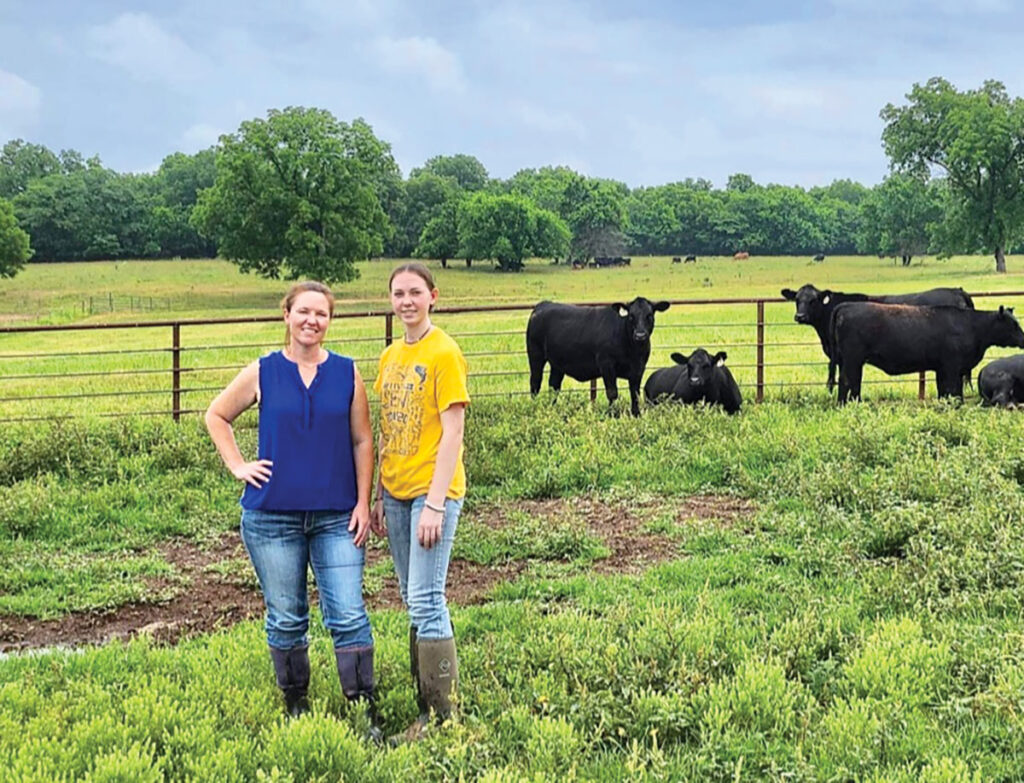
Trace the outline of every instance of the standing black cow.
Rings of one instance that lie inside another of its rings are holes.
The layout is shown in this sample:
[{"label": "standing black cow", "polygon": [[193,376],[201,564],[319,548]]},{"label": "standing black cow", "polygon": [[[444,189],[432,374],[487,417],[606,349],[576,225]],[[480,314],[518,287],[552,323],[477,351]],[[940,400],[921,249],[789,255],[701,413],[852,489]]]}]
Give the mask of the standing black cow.
[{"label": "standing black cow", "polygon": [[544,301],[535,306],[529,318],[526,334],[526,344],[530,368],[530,389],[533,396],[539,392],[545,363],[550,363],[549,387],[557,393],[566,374],[580,382],[602,377],[609,403],[614,403],[618,396],[616,378],[627,378],[631,397],[631,412],[638,417],[640,384],[650,353],[650,340],[655,324],[655,311],[666,311],[670,306],[668,301],[652,302],[641,296],[628,303],[593,307],[569,305]]},{"label": "standing black cow", "polygon": [[872,296],[858,293],[845,293],[818,289],[811,284],[805,284],[797,292],[787,288],[780,291],[785,299],[796,302],[795,322],[813,326],[819,337],[823,351],[829,360],[827,388],[830,392],[834,389],[836,366],[829,328],[832,313],[838,305],[847,302],[872,302],[926,306],[949,306],[973,310],[974,305],[970,296],[961,288],[936,288],[920,293]]},{"label": "standing black cow", "polygon": [[690,254],[685,257],[684,262],[687,263],[696,263],[697,259],[696,255],[694,254]]},{"label": "standing black cow", "polygon": [[722,405],[729,414],[738,412],[742,403],[740,390],[731,373],[724,363],[727,356],[726,351],[721,351],[712,356],[704,348],[698,348],[688,357],[680,353],[671,353],[675,366],[655,370],[644,385],[645,398],[652,404],[667,399],[693,405],[702,401],[712,405]]},{"label": "standing black cow", "polygon": [[860,399],[863,364],[870,364],[890,375],[935,370],[938,397],[963,397],[963,381],[981,360],[987,348],[993,345],[1024,348],[1024,332],[1010,310],[1001,306],[998,311],[981,311],[947,307],[925,307],[864,302],[842,304],[835,308],[831,325],[831,334],[839,369],[839,400],[842,404],[851,398]]},{"label": "standing black cow", "polygon": [[1024,403],[1024,353],[992,361],[981,370],[978,377],[978,387],[984,405],[1007,407]]},{"label": "standing black cow", "polygon": [[817,254],[813,256],[813,261],[818,262],[822,262],[825,260],[825,256],[822,252]]}]

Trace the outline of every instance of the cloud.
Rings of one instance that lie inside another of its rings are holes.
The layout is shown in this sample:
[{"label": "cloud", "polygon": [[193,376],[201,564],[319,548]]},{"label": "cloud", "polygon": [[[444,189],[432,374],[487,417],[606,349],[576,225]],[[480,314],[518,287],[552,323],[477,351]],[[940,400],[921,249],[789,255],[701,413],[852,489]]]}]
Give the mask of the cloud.
[{"label": "cloud", "polygon": [[563,135],[569,135],[581,140],[586,138],[586,130],[582,123],[569,113],[564,111],[559,112],[551,111],[535,104],[521,100],[516,100],[511,103],[510,107],[511,115],[523,125],[542,132]]},{"label": "cloud", "polygon": [[42,102],[40,90],[29,82],[15,74],[0,69],[0,140],[5,140],[35,125]]},{"label": "cloud", "polygon": [[224,131],[212,125],[204,123],[197,123],[192,125],[184,131],[181,137],[181,144],[183,151],[193,152],[205,149],[216,144]]},{"label": "cloud", "polygon": [[466,91],[466,83],[457,57],[431,37],[408,37],[399,39],[383,36],[375,40],[372,47],[375,55],[379,58],[378,64],[386,70],[396,73],[411,73],[422,76],[435,91],[460,94]]},{"label": "cloud", "polygon": [[139,81],[164,83],[181,88],[193,85],[202,79],[210,70],[208,60],[189,46],[184,40],[166,31],[149,15],[138,13],[124,13],[108,23],[91,27],[87,32],[89,54],[103,62],[123,68]]}]

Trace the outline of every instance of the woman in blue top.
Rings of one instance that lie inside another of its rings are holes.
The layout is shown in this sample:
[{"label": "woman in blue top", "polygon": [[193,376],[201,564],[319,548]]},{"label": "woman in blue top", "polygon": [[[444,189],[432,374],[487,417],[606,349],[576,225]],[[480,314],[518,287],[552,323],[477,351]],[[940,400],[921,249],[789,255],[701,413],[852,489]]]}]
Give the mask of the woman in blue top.
[{"label": "woman in blue top", "polygon": [[[372,435],[366,391],[352,359],[327,351],[322,344],[333,314],[334,299],[329,289],[319,282],[295,283],[282,301],[287,346],[247,366],[211,403],[204,421],[223,460],[234,476],[246,484],[242,498],[241,535],[258,576],[267,609],[266,632],[278,684],[283,691],[288,712],[294,716],[308,710],[307,692],[309,684],[307,563],[313,566],[324,624],[332,635],[342,692],[349,700],[366,699],[374,720],[373,636],[362,596],[364,545],[369,525],[369,502],[374,466]],[[233,419],[257,402],[259,406],[258,460],[248,461],[241,455],[232,430]]]}]

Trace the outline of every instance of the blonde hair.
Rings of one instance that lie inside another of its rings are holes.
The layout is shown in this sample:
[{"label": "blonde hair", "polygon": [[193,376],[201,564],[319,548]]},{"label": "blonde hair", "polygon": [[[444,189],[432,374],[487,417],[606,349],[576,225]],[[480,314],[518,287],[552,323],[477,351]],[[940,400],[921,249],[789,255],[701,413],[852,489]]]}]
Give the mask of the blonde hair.
[{"label": "blonde hair", "polygon": [[[284,312],[290,312],[295,300],[300,294],[311,291],[322,294],[328,301],[330,317],[333,317],[334,313],[335,298],[329,287],[318,281],[302,281],[293,284],[288,290],[281,302],[281,307]],[[289,346],[290,338],[290,330],[286,325],[285,340],[285,346]]]}]

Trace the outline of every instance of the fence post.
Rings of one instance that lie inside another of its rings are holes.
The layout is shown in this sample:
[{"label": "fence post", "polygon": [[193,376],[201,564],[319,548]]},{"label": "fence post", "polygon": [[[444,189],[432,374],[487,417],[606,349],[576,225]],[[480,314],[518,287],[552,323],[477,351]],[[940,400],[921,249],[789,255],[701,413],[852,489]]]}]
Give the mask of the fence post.
[{"label": "fence post", "polygon": [[112,312],[114,311],[113,296],[112,292],[108,291],[108,295],[109,311]]},{"label": "fence post", "polygon": [[926,373],[922,370],[919,374],[919,378],[918,395],[919,400],[924,400],[926,395]]},{"label": "fence post", "polygon": [[389,312],[385,314],[385,345],[390,346],[393,341],[393,312]]},{"label": "fence post", "polygon": [[172,326],[172,416],[174,421],[178,422],[180,418],[180,392],[181,394],[180,371],[180,324],[176,322]]},{"label": "fence post", "polygon": [[765,316],[764,300],[757,300],[757,333],[756,362],[757,366],[756,397],[756,402],[760,404],[763,400],[764,386],[764,338]]}]

